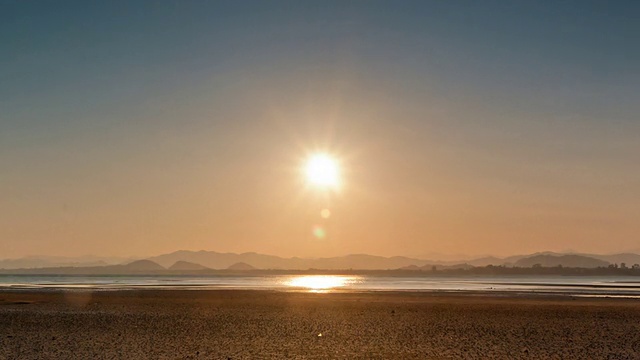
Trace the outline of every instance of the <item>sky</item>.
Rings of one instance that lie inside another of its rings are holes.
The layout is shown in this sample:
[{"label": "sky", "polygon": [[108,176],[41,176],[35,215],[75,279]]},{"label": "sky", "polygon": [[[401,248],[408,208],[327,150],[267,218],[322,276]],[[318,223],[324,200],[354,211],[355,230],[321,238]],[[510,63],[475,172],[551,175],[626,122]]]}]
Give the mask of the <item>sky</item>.
[{"label": "sky", "polygon": [[[182,249],[264,253],[285,256],[317,257],[361,253],[423,257],[439,254],[474,256],[490,254],[502,256],[540,251],[616,252],[640,250],[640,5],[635,1],[196,1],[34,1],[0,0],[0,258],[42,255],[150,256]],[[309,186],[302,171],[306,158],[317,152],[331,155],[340,165],[340,190]],[[319,216],[323,209],[331,210],[329,219]]]}]

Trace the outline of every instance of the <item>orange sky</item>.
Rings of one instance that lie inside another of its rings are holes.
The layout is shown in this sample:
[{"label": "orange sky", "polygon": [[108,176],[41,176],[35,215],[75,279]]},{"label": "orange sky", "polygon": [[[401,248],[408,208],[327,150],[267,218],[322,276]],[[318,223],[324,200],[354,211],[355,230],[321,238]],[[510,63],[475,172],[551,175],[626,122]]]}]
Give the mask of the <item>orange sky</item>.
[{"label": "orange sky", "polygon": [[[35,254],[145,256],[183,249],[265,253],[286,256],[329,256],[359,253],[428,257],[435,253],[476,255],[508,255],[549,250],[607,253],[640,249],[637,242],[640,229],[640,138],[637,46],[625,41],[638,27],[626,21],[600,23],[598,32],[587,24],[599,20],[600,12],[559,8],[557,17],[530,3],[507,9],[450,8],[448,4],[406,4],[390,12],[381,2],[368,8],[330,3],[312,9],[302,5],[279,9],[257,3],[251,11],[231,5],[193,3],[174,9],[160,5],[149,15],[141,3],[114,22],[108,3],[50,13],[19,4],[0,15],[0,30],[17,35],[13,42],[0,42],[0,53],[15,55],[0,67],[0,179],[0,259]],[[343,189],[328,196],[306,185],[300,168],[313,151],[331,152],[341,163]],[[38,21],[39,25],[21,33],[21,21]],[[324,240],[312,235],[316,224],[325,227]],[[332,216],[324,221],[319,214],[327,206]]]}]

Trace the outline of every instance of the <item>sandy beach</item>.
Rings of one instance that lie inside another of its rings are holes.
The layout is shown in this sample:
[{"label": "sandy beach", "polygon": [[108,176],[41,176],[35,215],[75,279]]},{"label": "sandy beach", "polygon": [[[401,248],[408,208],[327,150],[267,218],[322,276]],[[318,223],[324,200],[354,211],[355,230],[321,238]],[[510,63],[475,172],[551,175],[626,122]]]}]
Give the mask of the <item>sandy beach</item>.
[{"label": "sandy beach", "polygon": [[4,291],[0,292],[0,359],[295,359],[368,358],[402,359],[489,358],[509,359],[520,358],[543,359],[640,359],[640,303],[632,300],[563,298],[557,297],[505,297],[482,294],[404,293],[310,293],[255,291],[174,291],[130,290],[126,291]]}]

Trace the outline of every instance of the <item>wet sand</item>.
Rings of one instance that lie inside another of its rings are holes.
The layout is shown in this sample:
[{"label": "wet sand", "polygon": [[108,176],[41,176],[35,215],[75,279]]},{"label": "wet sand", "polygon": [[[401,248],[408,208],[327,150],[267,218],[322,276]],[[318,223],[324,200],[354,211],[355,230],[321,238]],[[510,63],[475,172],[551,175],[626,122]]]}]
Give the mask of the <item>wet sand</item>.
[{"label": "wet sand", "polygon": [[296,293],[261,291],[173,291],[132,290],[91,292],[0,291],[0,359],[331,359],[335,358],[436,359],[454,358],[503,359],[640,359],[640,302],[632,300],[499,296],[484,294],[408,293]]}]

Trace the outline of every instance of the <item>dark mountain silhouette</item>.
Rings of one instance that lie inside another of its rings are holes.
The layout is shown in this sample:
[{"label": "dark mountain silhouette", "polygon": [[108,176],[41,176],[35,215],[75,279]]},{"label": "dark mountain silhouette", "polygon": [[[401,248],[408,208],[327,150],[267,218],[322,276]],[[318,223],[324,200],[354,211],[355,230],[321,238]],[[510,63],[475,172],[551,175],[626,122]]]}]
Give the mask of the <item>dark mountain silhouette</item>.
[{"label": "dark mountain silhouette", "polygon": [[[239,263],[249,264],[254,269],[281,271],[292,270],[392,270],[396,269],[413,270],[431,270],[435,265],[438,270],[464,269],[472,267],[484,267],[488,265],[510,267],[531,267],[537,264],[544,267],[577,267],[588,268],[605,267],[612,263],[625,263],[627,268],[640,263],[640,254],[625,253],[609,255],[565,254],[550,252],[542,252],[529,255],[519,255],[502,258],[488,256],[463,262],[442,262],[418,259],[400,256],[388,257],[360,254],[355,254],[337,257],[317,258],[285,258],[277,256],[260,254],[252,252],[239,254],[233,253],[220,253],[213,251],[187,251],[183,250],[121,265],[108,265],[102,260],[93,259],[96,263],[68,263],[67,260],[76,258],[32,257],[0,261],[0,265],[6,265],[4,273],[54,273],[85,274],[127,274],[157,273],[165,271],[191,272],[225,270]],[[24,267],[15,268],[20,265]]]},{"label": "dark mountain silhouette", "polygon": [[[212,251],[178,251],[173,253],[148,258],[164,266],[168,266],[180,260],[201,264],[212,269],[225,269],[234,264],[240,262],[251,264],[258,269],[304,270],[309,269],[318,269],[337,270],[344,269],[375,270],[398,269],[414,265],[420,268],[429,269],[434,265],[441,270],[455,266],[463,266],[458,262],[443,262],[418,259],[400,256],[386,257],[363,254],[355,254],[338,257],[320,258],[311,259],[307,258],[284,258],[276,256],[259,254],[254,252],[241,254],[229,253],[220,253]],[[544,266],[591,267],[606,266],[610,263],[626,263],[628,267],[640,262],[640,255],[630,253],[610,255],[566,254],[551,252],[540,252],[535,254],[523,255],[518,255],[502,258],[490,256],[463,262],[465,266],[483,267],[488,265],[505,266],[530,267],[535,264],[540,264]],[[533,258],[538,260],[526,260]]]},{"label": "dark mountain silhouette", "polygon": [[228,267],[227,270],[247,271],[251,270],[255,270],[256,268],[244,262],[238,262]]},{"label": "dark mountain silhouette", "polygon": [[122,270],[135,271],[137,272],[142,271],[157,271],[166,270],[166,268],[150,260],[138,260],[127,264],[119,266]]},{"label": "dark mountain silhouette", "polygon": [[542,254],[523,258],[515,262],[514,266],[519,267],[531,267],[539,265],[545,267],[553,267],[560,266],[567,267],[588,268],[605,267],[609,265],[609,262],[586,256],[580,255],[550,255]]},{"label": "dark mountain silhouette", "polygon": [[225,269],[234,264],[241,262],[247,263],[259,269],[281,269],[285,270],[296,269],[357,269],[364,270],[387,269],[395,269],[412,264],[422,266],[430,261],[403,257],[385,257],[362,254],[349,255],[340,257],[309,259],[295,257],[291,258],[284,258],[276,256],[259,254],[253,252],[240,254],[230,253],[220,253],[212,251],[178,251],[173,253],[152,257],[148,259],[167,267],[178,261],[185,261],[199,264],[214,269]]},{"label": "dark mountain silhouette", "polygon": [[185,261],[177,261],[172,265],[168,268],[169,270],[184,271],[196,271],[205,270],[209,269],[209,268],[199,264]]}]

